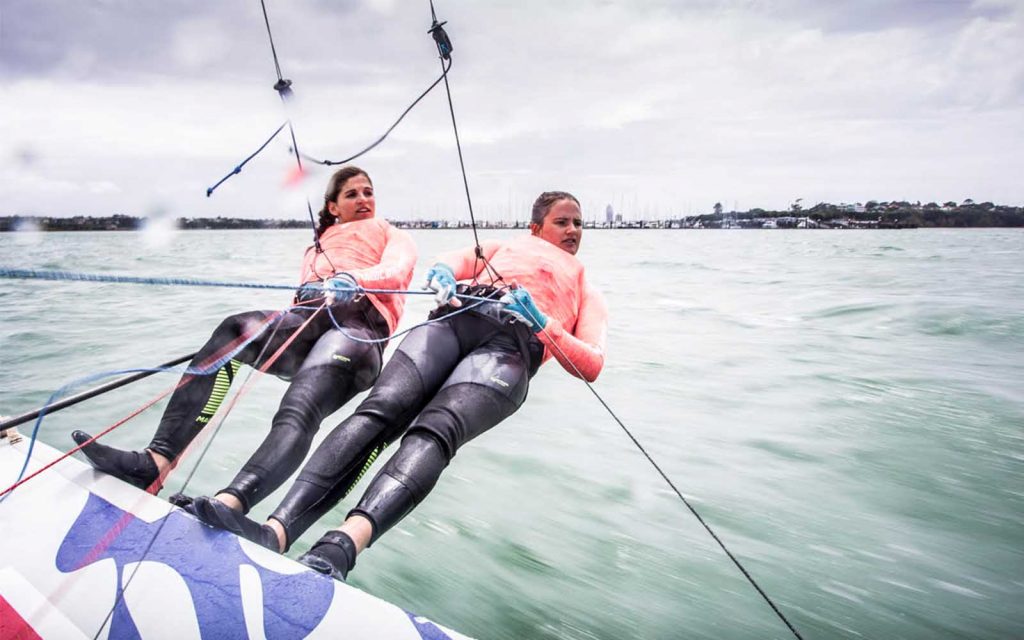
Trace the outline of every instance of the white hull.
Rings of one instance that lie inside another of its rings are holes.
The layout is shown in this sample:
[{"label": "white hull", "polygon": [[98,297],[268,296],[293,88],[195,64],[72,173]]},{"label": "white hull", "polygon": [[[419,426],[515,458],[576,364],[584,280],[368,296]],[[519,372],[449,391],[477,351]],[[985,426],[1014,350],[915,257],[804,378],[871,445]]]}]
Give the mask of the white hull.
[{"label": "white hull", "polygon": [[[414,640],[464,637],[353,588],[311,571],[293,561],[233,535],[207,527],[178,508],[69,458],[15,490],[0,506],[0,636],[22,629],[26,638],[110,638],[389,638]],[[11,445],[0,439],[0,489],[12,484],[24,461],[29,441]],[[59,452],[37,441],[28,473],[59,457]]]}]

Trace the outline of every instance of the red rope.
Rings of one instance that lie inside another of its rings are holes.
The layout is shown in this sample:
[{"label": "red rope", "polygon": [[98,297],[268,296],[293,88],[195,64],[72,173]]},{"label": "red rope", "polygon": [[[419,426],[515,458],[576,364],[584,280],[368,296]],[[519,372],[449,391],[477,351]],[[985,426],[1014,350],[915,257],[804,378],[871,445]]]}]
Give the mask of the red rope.
[{"label": "red rope", "polygon": [[[125,512],[121,517],[83,558],[77,568],[86,566],[95,560],[120,534],[134,516],[133,509]],[[164,479],[176,468],[178,462],[186,458],[194,449],[201,438],[197,436],[174,461],[160,473],[155,481],[144,490],[154,495],[162,488]],[[221,424],[237,403],[250,387],[251,375],[246,380],[222,412],[217,412],[220,417],[215,424],[212,420],[202,432],[215,433]],[[271,366],[323,308],[322,305],[293,333],[257,371],[262,374]],[[143,500],[136,501],[135,506],[141,506]]]},{"label": "red rope", "polygon": [[139,408],[126,416],[87,441],[75,447],[66,453],[15,483],[0,493],[0,496],[6,495],[19,486],[23,484],[67,458],[89,444],[130,420],[144,411],[181,386],[186,380],[183,378],[178,384],[162,392]]},{"label": "red rope", "polygon": [[[108,530],[85,556],[76,569],[82,568],[92,562],[112,544],[135,516],[131,513],[143,503],[141,498],[115,523]],[[323,308],[321,305],[258,370],[262,374],[271,366]],[[156,481],[147,488],[147,492],[154,494],[158,491],[167,475],[177,466],[177,462],[186,457],[194,447],[200,438],[196,437],[171,465],[162,472]],[[204,432],[215,432],[220,425],[249,386],[250,376],[222,412],[218,412],[220,419],[214,424],[212,420],[209,426],[214,425],[214,429],[204,428],[200,435]],[[56,605],[66,595],[77,574],[71,573],[50,593],[49,600]],[[175,387],[165,392],[138,410],[96,436],[88,442],[95,440],[147,408],[186,382],[184,377]],[[51,466],[87,444],[86,442],[46,467]],[[40,473],[42,469],[33,474]]]},{"label": "red rope", "polygon": [[[23,484],[59,463],[138,415],[171,393],[182,387],[196,377],[195,373],[183,376],[176,384],[144,404],[139,408],[113,424],[88,440],[63,454],[51,462],[20,480],[1,492],[0,497],[4,496]],[[263,321],[260,325],[249,332],[241,335],[226,345],[198,365],[202,369],[212,363],[216,362],[252,336],[254,334],[262,332],[267,325],[277,320],[286,311],[277,311]],[[308,319],[296,332],[287,344],[309,323]],[[151,491],[152,485],[145,490],[155,495],[159,489]],[[280,350],[273,358],[280,354]]]},{"label": "red rope", "polygon": [[[147,492],[155,495],[162,487],[165,480],[172,470],[176,468],[179,462],[187,458],[202,438],[202,433],[213,432],[220,426],[240,399],[247,393],[250,386],[251,377],[248,377],[226,406],[210,424],[202,430],[199,437],[194,438],[169,466],[162,471],[150,486],[146,488]],[[319,313],[325,308],[322,304],[301,326],[296,329],[293,333],[256,371],[262,374],[266,372]]]}]

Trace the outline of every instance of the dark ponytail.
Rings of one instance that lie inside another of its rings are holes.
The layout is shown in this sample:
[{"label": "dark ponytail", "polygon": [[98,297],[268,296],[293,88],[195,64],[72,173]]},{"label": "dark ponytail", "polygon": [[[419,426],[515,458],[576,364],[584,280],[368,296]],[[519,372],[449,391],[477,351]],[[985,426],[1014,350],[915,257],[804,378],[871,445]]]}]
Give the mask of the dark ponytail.
[{"label": "dark ponytail", "polygon": [[360,168],[350,165],[341,168],[334,173],[330,179],[324,197],[324,203],[318,215],[318,226],[316,230],[318,236],[322,235],[328,228],[337,222],[337,218],[329,213],[328,207],[328,203],[335,201],[347,181],[353,177],[363,175],[372,186],[372,181],[367,173]]}]

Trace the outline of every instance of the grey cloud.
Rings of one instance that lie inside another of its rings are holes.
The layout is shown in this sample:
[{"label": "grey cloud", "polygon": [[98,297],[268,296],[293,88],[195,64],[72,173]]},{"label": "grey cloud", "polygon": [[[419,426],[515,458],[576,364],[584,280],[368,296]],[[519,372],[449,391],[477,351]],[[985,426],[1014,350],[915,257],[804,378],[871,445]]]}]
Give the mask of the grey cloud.
[{"label": "grey cloud", "polygon": [[[739,199],[746,206],[784,206],[800,185],[814,184],[823,199],[882,197],[876,186],[886,181],[932,199],[926,169],[943,163],[986,198],[1021,198],[1009,159],[1020,146],[1007,132],[1020,129],[1020,98],[1024,73],[1020,19],[1009,2],[761,0],[640,1],[434,0],[457,47],[451,85],[475,204],[485,213],[525,207],[542,188],[574,189],[591,207],[624,200],[669,208],[675,203]],[[0,108],[0,132],[25,154],[0,156],[0,175],[8,174],[0,207],[36,206],[56,212],[70,200],[97,214],[146,210],[154,197],[177,215],[303,216],[305,206],[279,206],[282,177],[292,161],[281,140],[209,200],[204,190],[261,143],[285,117],[270,87],[275,77],[258,0],[172,2],[5,0],[0,45],[0,73],[17,76]],[[297,100],[289,108],[303,149],[319,157],[347,155],[375,139],[439,71],[427,29],[430,17],[427,0],[267,0],[284,75],[295,81]],[[386,216],[463,215],[465,203],[443,87],[417,106],[389,140],[358,162],[373,174]],[[308,189],[316,197],[329,172],[316,168]]]},{"label": "grey cloud", "polygon": [[[48,76],[114,83],[137,80],[151,75],[198,74],[213,78],[233,78],[272,73],[272,60],[260,5],[251,1],[213,2],[194,0],[167,2],[44,0],[9,0],[2,6],[2,36],[0,40],[0,59],[4,73],[15,78]],[[310,2],[269,2],[268,10],[281,63],[286,77],[291,69],[312,69],[330,73],[345,67],[345,61],[359,58],[352,51],[371,51],[378,34],[405,23],[402,13],[384,17],[356,2],[314,0]],[[211,48],[222,55],[189,55],[189,49]],[[426,31],[427,18],[422,16],[417,31]],[[384,58],[399,52],[385,51]],[[190,41],[193,34],[201,37]]]},{"label": "grey cloud", "polygon": [[1002,19],[1012,15],[1012,8],[1008,5],[982,4],[974,0],[854,0],[822,2],[814,0],[782,0],[766,4],[767,12],[791,20],[795,20],[827,32],[869,32],[895,28],[949,32],[971,19],[979,17]]}]

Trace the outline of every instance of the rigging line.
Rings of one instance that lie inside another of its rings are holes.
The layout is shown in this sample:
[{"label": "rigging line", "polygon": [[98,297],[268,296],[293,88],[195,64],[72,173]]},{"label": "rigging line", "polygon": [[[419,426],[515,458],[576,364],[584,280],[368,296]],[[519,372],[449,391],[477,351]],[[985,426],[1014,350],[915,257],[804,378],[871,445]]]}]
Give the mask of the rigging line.
[{"label": "rigging line", "polygon": [[[291,134],[292,148],[296,150],[296,156],[300,175],[303,169],[301,161],[298,157],[298,147],[290,118],[284,123],[252,154],[248,157],[231,172],[226,175],[215,184],[207,189],[207,197],[211,196],[218,187],[233,176],[238,174],[244,166],[264,149],[281,131],[287,125]],[[276,72],[278,80],[273,87],[285,104],[291,95],[291,80],[283,78],[272,35],[269,19],[264,0],[260,0]],[[322,252],[319,241],[319,236],[311,205],[307,196],[306,201],[314,236],[314,243],[318,253]]]},{"label": "rigging line", "polygon": [[[296,147],[295,153],[311,162],[325,166],[333,166],[347,163],[363,155],[383,142],[411,110],[445,78],[451,67],[452,63],[450,55],[442,55],[442,74],[406,108],[392,125],[374,142],[360,151],[342,160],[321,160],[300,152]],[[433,34],[435,30],[440,28],[436,21],[436,16],[431,5],[432,16],[434,16],[434,25],[429,32]],[[450,54],[450,40],[447,50]],[[444,59],[448,61],[447,68],[444,63]]]},{"label": "rigging line", "polygon": [[[77,567],[80,568],[89,564],[116,538],[132,518],[131,513],[135,509],[129,509],[106,533]],[[48,598],[51,602],[56,603],[63,599],[71,585],[75,582],[80,575],[76,570],[64,576],[61,582],[49,593]],[[176,387],[171,387],[145,406],[141,407],[104,431],[106,433],[123,424],[137,415],[162,398],[173,391]],[[34,477],[46,469],[56,464],[87,443],[83,444],[33,474]],[[136,507],[141,504],[143,500],[139,499],[135,502]]]},{"label": "rigging line", "polygon": [[464,186],[475,244],[479,251],[480,245],[470,191],[467,178],[461,146],[457,129],[457,124],[455,116],[451,97],[449,84],[445,76],[445,86],[448,98],[453,127]]},{"label": "rigging line", "polygon": [[[256,372],[265,373],[326,305],[321,305],[292,334],[261,366],[259,364],[273,340],[280,327],[280,323],[278,323],[257,356],[253,361],[253,364],[238,391],[223,411],[220,418],[213,426],[212,432],[192,469],[186,477],[180,492],[184,493],[199,467],[214,439],[219,432],[227,417],[244,394],[247,393],[250,380]],[[182,460],[188,457],[191,447],[191,442],[177,459]],[[171,469],[169,468],[164,476],[170,473]],[[157,478],[162,482],[163,478]]]},{"label": "rigging line", "polygon": [[[291,134],[292,145],[300,176],[303,172],[302,161],[304,157],[312,162],[328,166],[345,163],[363,155],[381,143],[412,109],[417,104],[444,78],[448,70],[442,62],[442,76],[428,87],[400,116],[377,141],[350,157],[340,161],[320,161],[305,154],[299,149],[293,125],[290,119],[287,123]],[[273,56],[278,79],[274,86],[286,107],[287,113],[287,100],[292,95],[291,86],[291,81],[283,77],[273,41],[271,28],[264,0],[260,0]],[[319,255],[324,253],[319,241],[319,232],[310,201],[307,196],[307,208],[314,234],[314,244]]]},{"label": "rigging line", "polygon": [[[17,487],[29,481],[73,454],[92,442],[132,419],[158,402],[176,389],[176,386],[172,386],[112,425],[86,442],[69,451],[25,477],[20,477],[24,472],[24,467],[17,481],[9,487],[0,492],[0,504],[4,501]],[[31,458],[31,453],[35,440],[33,439],[29,447],[29,451],[26,456],[25,468]]]},{"label": "rigging line", "polygon": [[452,63],[450,58],[446,69],[442,61],[442,75],[437,78],[428,88],[407,107],[393,124],[374,142],[355,154],[341,160],[318,159],[306,154],[301,154],[303,158],[313,163],[325,166],[332,166],[344,164],[356,159],[373,149],[383,142],[411,110],[442,81],[450,69]]},{"label": "rigging line", "polygon": [[[68,389],[78,384],[107,377],[109,373],[103,373],[90,376],[80,380],[65,385],[51,394],[46,403],[38,413],[29,440],[24,462],[14,483],[9,487],[0,493],[0,504],[6,499],[13,490],[39,474],[37,472],[25,477],[38,436],[39,431],[47,412],[46,410],[50,403]],[[129,417],[133,417],[146,408],[150,406],[166,394],[164,393],[145,405],[138,412],[132,413]],[[61,456],[51,464],[47,465],[47,468],[67,457],[75,451],[72,451]],[[138,372],[138,370],[127,370],[113,373],[118,374]],[[121,421],[117,426],[125,421]]]},{"label": "rigging line", "polygon": [[[176,385],[170,387],[149,402],[134,411],[106,429],[101,433],[73,449],[23,480],[21,484],[25,482],[60,462],[93,441],[125,423],[141,413],[178,388],[184,385],[185,381],[179,381]],[[135,509],[128,509],[126,513],[120,518],[94,546],[78,566],[80,568],[89,564],[115,539],[129,522],[132,517],[131,512]],[[55,603],[65,597],[67,591],[80,574],[73,572],[66,575],[56,588],[49,593],[48,599]],[[142,499],[135,501],[136,506],[141,505]]]},{"label": "rigging line", "polygon": [[[0,278],[19,279],[34,279],[54,281],[73,281],[164,286],[189,286],[281,290],[291,291],[308,287],[313,283],[294,285],[266,283],[250,283],[207,280],[192,278],[127,276],[48,270],[22,269],[14,269],[0,266]],[[403,289],[387,289],[358,287],[358,293],[381,295],[436,295],[433,291],[418,289],[409,290]],[[454,294],[460,298],[470,300],[481,299],[475,296],[464,294]]]},{"label": "rigging line", "polygon": [[[804,640],[800,634],[742,564],[730,551],[710,526],[686,498],[643,446],[585,377],[575,364],[555,342],[550,334],[542,326],[541,330],[548,339],[548,343],[561,355],[560,362],[565,362],[569,364],[591,392],[649,462],[678,497],[706,530],[744,576],[798,640]],[[530,319],[536,324],[537,320],[528,309],[523,309],[530,315]]]},{"label": "rigging line", "polygon": [[[218,358],[216,353],[207,358],[198,368],[187,367],[178,383],[146,403],[141,407],[88,440],[70,450],[27,477],[22,478],[29,461],[43,416],[50,409],[51,405],[45,405],[34,414],[39,416],[31,436],[25,463],[16,482],[6,489],[0,492],[0,496],[4,496],[42,472],[82,449],[139,414],[170,393],[186,385],[196,376],[210,375],[232,359],[261,334],[271,324],[276,322],[287,310],[307,307],[292,307],[272,314],[258,327],[247,336],[243,335],[240,339],[226,345],[220,352],[226,354]],[[96,374],[84,379],[89,380],[121,373],[137,373],[137,375],[117,381],[124,384],[155,373],[170,371],[170,366],[163,365],[154,369],[128,370],[117,372]],[[52,395],[51,399],[70,387],[81,383],[80,379],[66,385]],[[173,362],[178,364],[196,355],[191,355]],[[276,334],[279,325],[276,325],[270,339]],[[265,346],[256,360],[262,356]]]},{"label": "rigging line", "polygon": [[[260,0],[262,10],[277,77],[277,81],[273,87],[281,99],[287,115],[287,102],[292,95],[291,80],[283,77],[273,38],[266,5],[264,0]],[[310,202],[307,195],[306,202],[314,239],[314,243],[317,253],[323,253],[319,237],[319,233]],[[303,173],[303,169],[293,125],[290,116],[286,123],[289,129],[292,145],[295,152],[299,175]]]},{"label": "rigging line", "polygon": [[0,422],[0,431],[25,423],[36,418],[44,411],[50,414],[83,401],[121,387],[149,376],[164,369],[170,368],[192,359],[197,354],[193,352],[162,364],[155,368],[141,371],[79,393],[63,400]]},{"label": "rigging line", "polygon": [[[270,324],[276,323],[279,319],[286,311],[277,311],[266,318],[260,325],[232,341],[200,363],[197,368],[187,367],[183,373],[183,377],[172,390],[182,387],[198,375],[209,375],[223,366],[263,333]],[[171,367],[159,367],[155,369],[133,369],[95,374],[70,382],[54,392],[39,411],[31,434],[25,460],[14,484],[0,494],[1,503],[12,490],[39,474],[34,473],[26,479],[24,475],[27,469],[38,434],[51,402],[67,390],[81,384],[113,375],[149,372],[145,374],[169,371]],[[48,467],[71,455],[99,437],[99,435],[66,453],[51,463]],[[164,393],[135,413],[103,432],[104,434],[119,426],[164,396]]]},{"label": "rigging line", "polygon": [[[177,383],[158,395],[154,398],[115,423],[105,429],[100,433],[72,449],[48,464],[32,473],[31,475],[19,481],[0,494],[1,495],[0,502],[4,501],[9,493],[18,486],[27,482],[81,449],[119,427],[149,408],[166,396],[189,383],[193,377],[183,376]],[[131,517],[129,508],[128,512],[116,523],[115,523],[92,549],[80,566],[84,566],[91,562],[90,558],[93,559],[116,538],[128,523]],[[69,575],[51,594],[51,600],[55,601],[61,599],[74,578]],[[275,312],[253,335],[259,335],[268,323],[272,322],[282,315],[283,312]],[[26,462],[31,456],[31,448],[35,442],[36,433],[34,430]],[[150,544],[143,555],[148,552],[152,545]],[[141,501],[136,501],[136,505],[141,504]],[[222,365],[218,364],[215,368],[219,368]],[[250,338],[245,344],[251,342]],[[209,358],[205,362],[209,363]],[[152,541],[155,541],[155,535]],[[227,347],[231,347],[230,343]],[[99,628],[102,630],[103,626]]]},{"label": "rigging line", "polygon": [[[446,71],[441,75],[444,81],[448,103],[458,155],[460,167],[471,223],[475,247],[474,271],[473,283],[477,282],[478,269],[477,265],[482,261],[485,269],[492,282],[503,282],[501,275],[490,264],[483,252],[479,239],[461,145],[449,82]],[[451,60],[451,55],[453,48],[451,41],[443,27],[446,22],[438,23],[433,1],[429,0],[432,19],[432,25],[429,31],[435,41],[443,70],[445,60]]]},{"label": "rigging line", "polygon": [[278,58],[272,35],[268,14],[264,0],[260,0],[261,5],[273,58],[277,76],[279,82],[283,80],[281,69],[278,60]]},{"label": "rigging line", "polygon": [[281,124],[275,132],[254,152],[246,158],[230,172],[222,178],[215,184],[207,189],[206,196],[210,197],[217,188],[233,176],[239,174],[244,166],[267,147],[270,142],[281,132],[288,123],[286,122]]},{"label": "rigging line", "polygon": [[[468,183],[460,140],[457,128],[457,123],[450,90],[450,85],[445,74],[444,80],[447,98],[450,112],[457,149],[461,172],[464,186],[475,244],[478,249],[480,245],[470,191]],[[443,58],[441,62],[443,68],[444,63]]]},{"label": "rigging line", "polygon": [[404,330],[383,338],[375,339],[366,339],[357,337],[345,331],[343,327],[337,322],[329,305],[327,308],[328,315],[335,328],[347,338],[355,342],[367,344],[382,344],[408,333],[420,327],[437,322],[441,321],[477,307],[487,302],[493,302],[503,304],[497,299],[483,297],[469,296],[459,296],[475,300],[473,304],[461,307],[454,311],[416,324]]},{"label": "rigging line", "polygon": [[[248,389],[250,381],[256,370],[255,365],[249,372],[239,390],[225,408],[218,422],[213,426],[213,430],[196,462],[182,486],[182,493],[188,485],[212,444],[227,416]],[[116,608],[163,529],[167,522],[166,515],[157,530],[149,541],[138,562],[118,593],[112,606],[93,638],[97,639],[111,619]],[[292,333],[292,334],[259,369],[260,374],[269,369],[278,358],[319,313],[319,309]],[[177,461],[185,458],[193,447],[194,440],[170,467],[160,474],[150,487],[159,486],[175,467]],[[254,361],[254,366],[265,353],[280,326],[278,323]],[[173,509],[173,504],[168,511],[168,516]],[[103,539],[100,544],[107,541]]]},{"label": "rigging line", "polygon": [[[314,243],[316,254],[324,254],[330,264],[330,257],[325,254],[320,243],[320,235],[312,209],[311,203],[307,194],[306,199],[307,209],[314,237]],[[304,171],[302,164],[301,154],[299,150],[293,125],[290,117],[287,122],[298,168],[300,177]],[[282,93],[282,102],[285,103],[285,110],[287,114],[287,106],[284,93]],[[335,266],[331,263],[332,268]]]},{"label": "rigging line", "polygon": [[[375,289],[364,289],[361,287],[354,289],[356,297],[365,293],[384,294],[402,294],[432,296],[436,296],[436,292],[432,290],[397,290]],[[484,297],[461,293],[454,293],[452,297],[457,297],[462,300],[487,302],[488,301],[498,302],[503,304],[507,304],[498,299],[488,297]],[[301,303],[291,306],[290,309],[304,309],[311,310],[317,308],[304,303],[317,303],[326,299],[326,295],[306,299]]]},{"label": "rigging line", "polygon": [[110,283],[179,286],[215,287],[258,289],[295,290],[295,285],[283,285],[205,280],[193,278],[177,278],[94,274],[64,271],[27,269],[19,269],[0,267],[0,278],[23,279],[36,279],[56,281],[76,281]]}]

